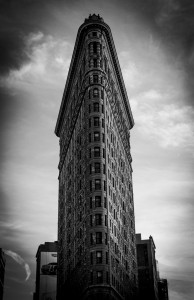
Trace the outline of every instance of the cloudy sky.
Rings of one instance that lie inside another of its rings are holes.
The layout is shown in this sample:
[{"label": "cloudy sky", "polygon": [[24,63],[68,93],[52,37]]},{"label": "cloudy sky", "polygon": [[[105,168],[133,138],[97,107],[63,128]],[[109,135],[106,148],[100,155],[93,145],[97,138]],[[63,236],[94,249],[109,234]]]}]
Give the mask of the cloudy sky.
[{"label": "cloudy sky", "polygon": [[193,177],[194,167],[194,54],[194,4],[192,0],[97,0],[67,0],[0,0],[0,136],[0,162],[1,166],[0,181],[0,221],[1,247],[6,250],[6,275],[4,300],[31,300],[35,285],[35,257],[38,246],[46,241],[57,241],[58,160],[59,156],[58,138],[54,134],[55,126],[78,28],[91,13],[100,14],[111,28],[136,126],[131,130],[131,150],[133,158],[133,172],[136,230],[145,239],[152,235],[156,245],[156,254],[159,264],[160,276],[168,279],[170,300],[192,300],[194,292],[194,242],[193,238],[194,230],[194,205],[193,201],[194,187]]}]

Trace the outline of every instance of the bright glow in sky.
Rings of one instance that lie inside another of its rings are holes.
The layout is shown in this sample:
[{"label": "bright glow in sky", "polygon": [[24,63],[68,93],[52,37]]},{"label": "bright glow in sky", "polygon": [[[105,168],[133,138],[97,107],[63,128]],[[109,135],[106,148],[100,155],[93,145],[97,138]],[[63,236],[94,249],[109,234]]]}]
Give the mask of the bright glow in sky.
[{"label": "bright glow in sky", "polygon": [[46,241],[57,241],[58,171],[59,148],[57,136],[53,135],[78,28],[91,13],[100,14],[111,28],[135,123],[134,127],[131,131],[131,144],[136,225],[136,232],[146,239],[152,235],[156,245],[156,257],[159,262],[160,276],[168,279],[170,296],[170,300],[192,300],[194,291],[193,235],[194,231],[193,220],[194,205],[193,200],[194,184],[193,179],[194,117],[193,96],[194,52],[189,43],[193,28],[189,31],[187,25],[193,16],[189,1],[187,5],[179,1],[165,0],[139,1],[51,1],[20,1],[15,5],[13,0],[8,4],[2,0],[2,22],[4,26],[0,36],[6,50],[1,57],[0,81],[1,107],[1,125],[0,130],[2,147],[0,155],[1,171],[0,178],[1,186],[0,221],[1,243],[0,247],[19,254],[30,267],[32,273],[27,282],[25,270],[7,257],[5,291],[5,300],[20,299],[32,299],[35,282],[35,257],[38,246]]}]

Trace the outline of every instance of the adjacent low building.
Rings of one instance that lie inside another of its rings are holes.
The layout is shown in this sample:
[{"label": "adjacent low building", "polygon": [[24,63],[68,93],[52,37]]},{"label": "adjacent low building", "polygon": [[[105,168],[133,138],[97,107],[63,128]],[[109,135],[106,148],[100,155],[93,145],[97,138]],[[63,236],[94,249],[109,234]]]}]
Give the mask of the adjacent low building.
[{"label": "adjacent low building", "polygon": [[4,299],[3,298],[4,282],[5,266],[5,255],[1,247],[0,250],[0,300]]},{"label": "adjacent low building", "polygon": [[155,300],[159,300],[158,291],[158,279],[157,264],[155,256],[155,250],[156,248],[152,236],[149,237],[149,239],[142,240],[141,238],[141,234],[136,234],[136,240],[137,258],[138,270],[139,292],[139,296],[140,300],[144,299]]},{"label": "adjacent low building", "polygon": [[158,288],[159,300],[167,300],[169,299],[168,294],[168,284],[167,279],[159,279],[158,284]]},{"label": "adjacent low building", "polygon": [[38,248],[36,256],[37,265],[36,270],[36,287],[34,295],[34,300],[45,300],[47,299],[52,300],[56,300],[57,278],[57,242],[44,242],[46,243],[40,245]]}]

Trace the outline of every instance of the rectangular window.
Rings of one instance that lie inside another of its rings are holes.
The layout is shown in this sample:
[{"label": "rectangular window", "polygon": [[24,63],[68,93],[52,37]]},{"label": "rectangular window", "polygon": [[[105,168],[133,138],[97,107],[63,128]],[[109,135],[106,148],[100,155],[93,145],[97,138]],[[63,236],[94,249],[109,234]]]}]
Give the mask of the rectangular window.
[{"label": "rectangular window", "polygon": [[103,272],[101,271],[97,271],[97,283],[103,283]]},{"label": "rectangular window", "polygon": [[99,104],[100,103],[96,102],[94,103],[93,104],[93,111],[95,112],[99,112]]},{"label": "rectangular window", "polygon": [[104,119],[102,119],[102,126],[104,129]]},{"label": "rectangular window", "polygon": [[93,96],[94,98],[99,97],[99,92],[98,88],[94,88],[93,91]]},{"label": "rectangular window", "polygon": [[90,225],[92,228],[93,224],[93,217],[94,216],[90,215]]},{"label": "rectangular window", "polygon": [[93,42],[93,53],[96,54],[97,52],[97,42]]},{"label": "rectangular window", "polygon": [[95,179],[95,190],[101,190],[101,180],[99,179]]},{"label": "rectangular window", "polygon": [[96,251],[96,262],[97,264],[101,264],[102,262],[102,251]]},{"label": "rectangular window", "polygon": [[105,149],[103,147],[103,158],[105,158]]},{"label": "rectangular window", "polygon": [[93,271],[90,271],[90,283],[93,284]]},{"label": "rectangular window", "polygon": [[89,133],[89,143],[91,143],[91,133]]},{"label": "rectangular window", "polygon": [[91,252],[90,255],[90,264],[93,265],[93,252]]},{"label": "rectangular window", "polygon": [[93,75],[93,83],[98,83],[98,75]]},{"label": "rectangular window", "polygon": [[107,246],[107,233],[105,233],[105,243]]},{"label": "rectangular window", "polygon": [[94,147],[94,157],[100,157],[100,147]]},{"label": "rectangular window", "polygon": [[96,68],[97,68],[97,59],[93,59],[93,67]]},{"label": "rectangular window", "polygon": [[92,191],[92,181],[90,181],[90,191]]},{"label": "rectangular window", "polygon": [[100,141],[100,132],[94,132],[94,139],[95,143],[96,141]]},{"label": "rectangular window", "polygon": [[96,232],[96,244],[102,244],[102,232]]},{"label": "rectangular window", "polygon": [[93,234],[91,232],[90,237],[90,244],[93,245]]},{"label": "rectangular window", "polygon": [[108,198],[104,197],[104,208],[107,208],[107,199]]},{"label": "rectangular window", "polygon": [[107,226],[107,215],[105,215],[105,226]]},{"label": "rectangular window", "polygon": [[108,252],[106,252],[106,264],[108,264]]},{"label": "rectangular window", "polygon": [[101,207],[101,196],[95,196],[95,207]]},{"label": "rectangular window", "polygon": [[96,162],[95,165],[95,173],[100,173],[101,172],[100,167],[100,163]]},{"label": "rectangular window", "polygon": [[104,191],[106,191],[106,181],[104,181]]},{"label": "rectangular window", "polygon": [[100,126],[100,122],[99,117],[94,117],[94,126],[99,127]]},{"label": "rectangular window", "polygon": [[92,210],[92,197],[90,197],[90,207]]},{"label": "rectangular window", "polygon": [[103,164],[103,174],[107,173],[106,172],[105,164]]},{"label": "rectangular window", "polygon": [[100,214],[96,214],[95,217],[95,225],[102,225],[102,215]]},{"label": "rectangular window", "polygon": [[91,158],[91,148],[89,148],[89,158]]}]

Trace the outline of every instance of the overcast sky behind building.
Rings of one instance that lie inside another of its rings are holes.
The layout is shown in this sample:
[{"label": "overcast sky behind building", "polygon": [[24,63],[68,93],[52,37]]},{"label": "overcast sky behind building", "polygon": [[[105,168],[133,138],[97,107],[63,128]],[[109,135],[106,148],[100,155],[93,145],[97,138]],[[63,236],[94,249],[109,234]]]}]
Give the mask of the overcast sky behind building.
[{"label": "overcast sky behind building", "polygon": [[[96,1],[88,0],[82,1],[38,0],[0,0],[0,133],[1,137],[0,158],[1,169],[0,178],[0,221],[1,247],[7,250],[5,293],[4,300],[31,300],[35,286],[35,254],[40,243],[57,240],[58,173],[59,148],[58,138],[53,135],[78,28],[90,14],[98,13],[111,28],[135,123],[131,133],[131,146],[133,174],[136,230],[145,239],[152,235],[156,245],[156,252],[161,277],[167,278],[169,283],[170,300],[192,300],[194,292],[194,239],[194,225],[193,221],[194,211],[193,195],[194,189],[193,175],[194,169],[194,50],[194,4],[192,0],[100,0]],[[14,253],[20,255],[22,260]]]}]

